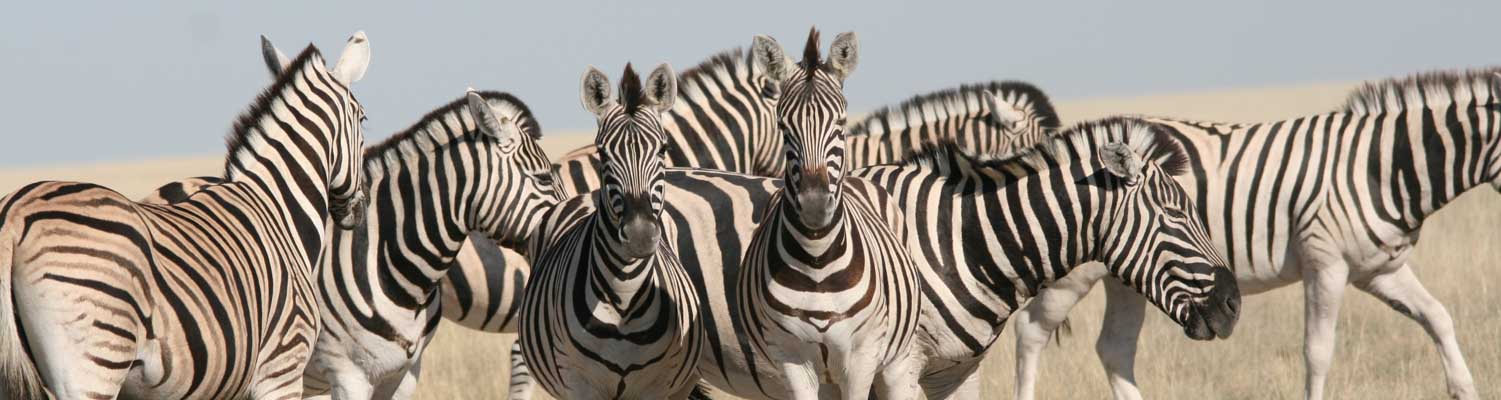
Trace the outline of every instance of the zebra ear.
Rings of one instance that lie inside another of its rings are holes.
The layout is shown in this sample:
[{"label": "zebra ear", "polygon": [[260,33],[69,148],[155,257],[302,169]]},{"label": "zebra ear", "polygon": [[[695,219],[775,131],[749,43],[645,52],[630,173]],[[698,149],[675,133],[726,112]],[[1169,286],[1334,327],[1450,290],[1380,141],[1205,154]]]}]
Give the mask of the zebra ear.
[{"label": "zebra ear", "polygon": [[648,103],[659,112],[664,112],[670,109],[675,101],[677,90],[676,76],[669,64],[664,63],[655,68],[645,81],[645,96]]},{"label": "zebra ear", "polygon": [[607,75],[591,65],[583,76],[581,82],[581,101],[584,108],[592,114],[600,117],[612,104],[610,84]]},{"label": "zebra ear", "polygon": [[825,63],[835,72],[838,74],[840,79],[844,80],[855,70],[858,63],[859,54],[857,38],[855,32],[845,32],[838,35],[831,44],[830,53]]},{"label": "zebra ear", "polygon": [[342,54],[332,71],[332,75],[346,85],[359,81],[364,76],[370,60],[370,50],[366,34],[362,31],[357,31],[349,38]]},{"label": "zebra ear", "polygon": [[988,91],[984,91],[983,96],[989,104],[991,110],[990,115],[992,121],[999,126],[1009,130],[1015,129],[1017,125],[1025,119],[1027,110],[1018,105],[1003,100],[994,92]]},{"label": "zebra ear", "polygon": [[282,52],[273,45],[265,35],[261,36],[262,53],[265,64],[273,78],[277,77],[287,68],[290,61]]},{"label": "zebra ear", "polygon": [[1134,151],[1130,146],[1124,143],[1116,142],[1104,145],[1101,149],[1100,158],[1105,167],[1111,174],[1123,179],[1131,186],[1139,183],[1143,169],[1145,165],[1141,156]]},{"label": "zebra ear", "polygon": [[751,57],[754,65],[763,70],[768,79],[774,82],[781,82],[787,75],[793,66],[788,59],[782,46],[774,39],[765,35],[756,35],[753,40]]},{"label": "zebra ear", "polygon": [[489,135],[504,143],[518,136],[517,128],[510,118],[503,117],[497,113],[481,95],[472,88],[469,88],[466,95],[468,109],[482,133]]}]

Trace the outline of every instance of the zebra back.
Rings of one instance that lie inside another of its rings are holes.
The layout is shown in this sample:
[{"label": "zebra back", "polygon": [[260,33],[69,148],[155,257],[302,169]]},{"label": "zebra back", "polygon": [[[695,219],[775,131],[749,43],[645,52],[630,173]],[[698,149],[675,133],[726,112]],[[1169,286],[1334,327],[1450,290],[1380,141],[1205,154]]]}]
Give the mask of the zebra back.
[{"label": "zebra back", "polygon": [[1042,91],[1029,83],[1013,81],[998,81],[967,85],[916,96],[897,105],[881,108],[850,124],[847,129],[847,167],[855,168],[900,162],[929,144],[954,143],[972,154],[987,156],[999,156],[1030,147],[1058,130],[1060,121],[1050,101]]}]

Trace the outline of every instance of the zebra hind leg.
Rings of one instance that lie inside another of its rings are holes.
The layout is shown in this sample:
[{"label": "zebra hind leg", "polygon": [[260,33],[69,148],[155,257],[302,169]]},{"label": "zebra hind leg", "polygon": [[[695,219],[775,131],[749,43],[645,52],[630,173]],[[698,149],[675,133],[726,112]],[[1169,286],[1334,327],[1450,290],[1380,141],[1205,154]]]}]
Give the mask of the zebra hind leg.
[{"label": "zebra hind leg", "polygon": [[1438,348],[1448,382],[1448,392],[1453,399],[1470,400],[1479,398],[1473,378],[1458,344],[1451,316],[1442,304],[1430,294],[1413,273],[1410,265],[1405,264],[1398,269],[1355,283],[1356,287],[1386,303],[1399,312],[1413,319],[1424,328]]},{"label": "zebra hind leg", "polygon": [[14,298],[18,299],[16,313],[38,372],[52,394],[61,399],[114,398],[119,395],[127,375],[139,355],[139,338],[144,337],[144,331],[138,321],[105,320],[110,316],[135,315],[128,304],[116,304],[83,297],[90,292],[46,278],[29,279],[17,273],[13,288]]}]

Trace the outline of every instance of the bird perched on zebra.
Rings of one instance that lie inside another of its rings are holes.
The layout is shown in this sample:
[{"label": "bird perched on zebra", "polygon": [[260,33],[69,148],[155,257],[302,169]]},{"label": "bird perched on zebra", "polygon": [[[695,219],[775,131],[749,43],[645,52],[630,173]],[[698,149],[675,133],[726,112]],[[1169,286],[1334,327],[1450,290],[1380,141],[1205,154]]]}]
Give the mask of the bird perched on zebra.
[{"label": "bird perched on zebra", "polygon": [[[548,158],[537,143],[541,128],[525,104],[508,93],[469,91],[466,96],[430,112],[411,127],[365,150],[365,171],[371,190],[370,201],[381,211],[368,214],[362,227],[331,236],[320,264],[318,280],[324,325],[306,380],[307,394],[335,393],[341,398],[409,398],[415,388],[421,357],[442,316],[437,286],[471,232],[507,245],[525,243],[543,213],[557,203]],[[173,202],[214,180],[201,178],[167,184],[143,201]]]},{"label": "bird perched on zebra", "polygon": [[[1322,399],[1335,345],[1336,323],[1345,287],[1352,284],[1420,324],[1436,344],[1452,399],[1475,399],[1479,397],[1457,340],[1451,316],[1417,279],[1409,260],[1425,219],[1462,193],[1479,186],[1501,187],[1501,67],[1474,70],[1426,72],[1403,78],[1369,82],[1349,95],[1346,105],[1329,113],[1272,122],[1239,124],[1150,117],[1188,150],[1190,173],[1179,177],[1208,221],[1215,244],[1226,255],[1242,287],[1253,294],[1300,282],[1305,286],[1305,398]],[[1097,349],[1117,398],[1141,398],[1131,371],[1142,320],[1140,301],[1107,284],[1107,313]],[[1017,333],[1044,336],[1090,288],[1094,280],[1080,279],[1078,284],[1045,290],[1034,307],[1035,323]],[[1038,346],[1028,345],[1017,350],[1035,358],[1018,368],[1035,372]],[[1020,377],[1030,391],[1035,374]]]},{"label": "bird perched on zebra", "polygon": [[755,349],[778,366],[790,398],[805,399],[828,398],[867,399],[874,385],[880,386],[879,396],[887,398],[917,398],[918,367],[912,346],[922,299],[918,293],[921,283],[911,256],[902,242],[901,214],[879,189],[867,189],[870,182],[843,176],[845,106],[843,84],[858,64],[858,41],[851,31],[835,37],[827,60],[819,56],[819,31],[811,30],[801,63],[794,65],[774,39],[760,36],[752,50],[758,65],[782,83],[782,98],[777,107],[777,119],[786,147],[787,169],[782,190],[772,196],[770,209],[751,238],[741,266],[737,297],[740,308],[736,316]]},{"label": "bird perched on zebra", "polygon": [[607,76],[592,67],[583,75],[581,96],[584,107],[599,121],[596,142],[602,189],[562,202],[545,217],[530,245],[534,271],[523,299],[519,337],[524,357],[540,386],[559,398],[686,398],[697,380],[696,363],[703,340],[694,288],[671,245],[661,237],[673,227],[663,225],[663,154],[666,138],[660,116],[673,105],[677,91],[675,76],[665,63],[654,70],[643,83],[628,63],[621,79],[618,99],[612,99]]},{"label": "bird perched on zebra", "polygon": [[313,274],[323,241],[337,227],[350,228],[362,222],[366,203],[361,151],[364,110],[349,88],[364,75],[370,55],[365,33],[355,33],[334,68],[326,68],[319,50],[311,46],[301,52],[236,122],[229,136],[222,184],[208,185],[177,204],[139,204],[98,185],[69,182],[33,182],[0,200],[0,286],[0,339],[0,393],[6,398],[301,398],[302,376],[321,325]]}]

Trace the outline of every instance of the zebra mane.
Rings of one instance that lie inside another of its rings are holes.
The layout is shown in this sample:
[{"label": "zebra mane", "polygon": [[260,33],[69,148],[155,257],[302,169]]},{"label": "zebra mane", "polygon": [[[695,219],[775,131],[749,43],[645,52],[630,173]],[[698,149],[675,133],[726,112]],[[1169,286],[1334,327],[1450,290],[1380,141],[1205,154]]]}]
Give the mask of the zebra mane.
[{"label": "zebra mane", "polygon": [[1053,169],[1057,166],[1076,163],[1080,157],[1093,157],[1099,147],[1112,142],[1125,142],[1147,158],[1153,160],[1168,174],[1177,176],[1187,172],[1188,158],[1181,146],[1163,126],[1132,117],[1111,117],[1077,124],[1030,147],[1005,155],[974,155],[963,146],[951,140],[928,143],[905,160],[902,164],[934,169],[945,175],[966,175],[985,170],[1041,171]]},{"label": "zebra mane", "polygon": [[[478,127],[468,109],[466,97],[461,97],[453,101],[429,112],[411,126],[396,133],[377,144],[365,147],[364,154],[367,173],[381,173],[381,166],[388,164],[386,158],[396,158],[399,164],[399,156],[405,154],[415,155],[428,153],[461,137],[453,134],[449,128],[457,127],[462,136],[478,135]],[[522,131],[535,140],[541,140],[542,132],[539,123],[526,104],[510,93],[493,91],[478,91],[478,95],[499,111],[499,115],[508,115],[519,119],[518,124]]]},{"label": "zebra mane", "polygon": [[743,48],[735,47],[712,55],[698,64],[678,74],[678,91],[681,98],[687,98],[687,94],[694,92],[689,88],[695,88],[703,85],[703,81],[713,81],[713,77],[721,72],[732,75],[736,69],[749,70],[749,63],[744,56],[745,52]]},{"label": "zebra mane", "polygon": [[897,131],[959,118],[975,118],[988,115],[996,111],[987,106],[981,106],[989,101],[982,97],[987,92],[996,93],[1000,100],[1022,103],[1031,115],[1040,116],[1042,129],[1057,130],[1060,126],[1060,120],[1048,97],[1037,87],[1029,83],[1017,81],[991,81],[991,82],[967,84],[911,97],[895,106],[882,107],[853,123],[847,134],[853,136],[869,136],[873,139]]},{"label": "zebra mane", "polygon": [[1501,72],[1501,67],[1489,67],[1479,69],[1435,71],[1414,74],[1409,76],[1365,83],[1349,95],[1344,105],[1339,111],[1367,114],[1401,110],[1410,107],[1431,107],[1437,105],[1447,105],[1457,101],[1467,103],[1473,101],[1477,104],[1492,104],[1498,101],[1496,97],[1501,78],[1496,75]]},{"label": "zebra mane", "polygon": [[814,79],[816,70],[823,67],[819,46],[820,38],[820,33],[816,27],[811,28],[804,50],[804,54],[800,66],[806,70],[805,79],[810,81]]},{"label": "zebra mane", "polygon": [[632,115],[645,103],[645,98],[640,77],[634,70],[632,64],[628,62],[625,67],[619,84],[620,102],[624,109],[625,114]]},{"label": "zebra mane", "polygon": [[229,174],[235,160],[242,151],[247,151],[260,120],[268,113],[273,102],[279,100],[282,94],[305,69],[323,65],[324,61],[318,49],[310,43],[305,49],[300,52],[276,78],[274,82],[263,90],[246,110],[239,115],[226,138],[226,157],[222,176],[226,179],[230,179]]}]

